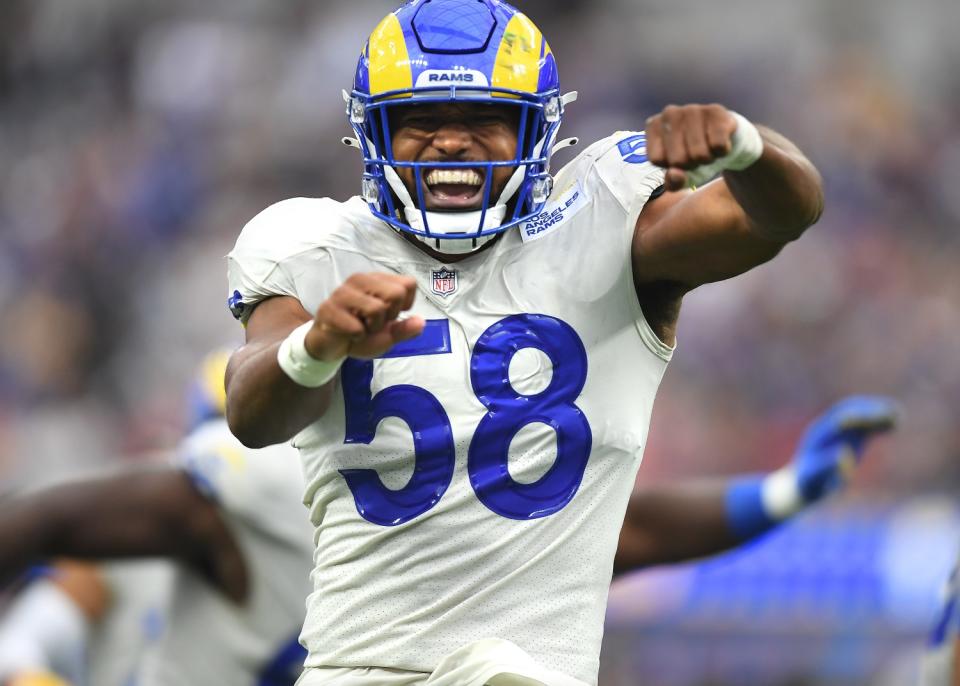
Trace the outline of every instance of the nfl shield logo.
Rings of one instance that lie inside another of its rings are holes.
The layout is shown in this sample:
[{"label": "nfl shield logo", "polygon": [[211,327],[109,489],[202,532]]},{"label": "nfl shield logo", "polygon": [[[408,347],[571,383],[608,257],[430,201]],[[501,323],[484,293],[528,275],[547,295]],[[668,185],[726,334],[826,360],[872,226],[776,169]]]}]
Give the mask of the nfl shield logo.
[{"label": "nfl shield logo", "polygon": [[458,275],[456,271],[449,270],[444,267],[439,270],[432,271],[432,292],[439,296],[446,297],[456,291],[458,283]]}]

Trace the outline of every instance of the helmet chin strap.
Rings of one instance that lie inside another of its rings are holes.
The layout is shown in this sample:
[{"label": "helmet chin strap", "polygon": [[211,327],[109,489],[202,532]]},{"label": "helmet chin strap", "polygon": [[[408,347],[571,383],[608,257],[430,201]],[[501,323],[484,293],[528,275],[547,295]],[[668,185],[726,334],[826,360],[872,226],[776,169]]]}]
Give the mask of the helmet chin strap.
[{"label": "helmet chin strap", "polygon": [[[406,222],[417,231],[426,232],[428,227],[430,236],[413,234],[420,241],[442,253],[454,255],[470,254],[495,238],[495,234],[485,236],[450,238],[441,238],[446,234],[466,234],[496,228],[502,225],[506,212],[506,203],[510,196],[515,193],[522,179],[522,167],[516,171],[496,204],[488,208],[483,218],[483,225],[480,229],[482,211],[478,210],[465,212],[442,212],[428,211],[424,213],[417,208],[408,190],[393,167],[384,165],[384,176],[402,205]],[[513,180],[519,176],[519,180],[514,185]],[[427,227],[423,221],[426,213]],[[511,192],[510,185],[514,186]]]}]

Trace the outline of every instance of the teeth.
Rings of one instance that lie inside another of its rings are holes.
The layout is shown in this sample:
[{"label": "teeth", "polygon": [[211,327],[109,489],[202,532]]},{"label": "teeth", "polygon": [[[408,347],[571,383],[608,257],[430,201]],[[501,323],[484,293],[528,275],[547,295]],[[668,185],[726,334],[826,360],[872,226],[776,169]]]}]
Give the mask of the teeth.
[{"label": "teeth", "polygon": [[450,170],[432,169],[426,176],[426,183],[430,186],[441,184],[479,186],[483,185],[483,178],[477,171],[470,169],[458,169]]}]

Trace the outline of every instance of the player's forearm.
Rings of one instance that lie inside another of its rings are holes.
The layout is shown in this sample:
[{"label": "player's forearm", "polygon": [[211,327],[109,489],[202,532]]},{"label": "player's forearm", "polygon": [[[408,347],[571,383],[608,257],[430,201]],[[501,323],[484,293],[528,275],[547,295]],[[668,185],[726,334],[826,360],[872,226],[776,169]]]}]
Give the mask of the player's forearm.
[{"label": "player's forearm", "polygon": [[695,559],[715,554],[736,546],[743,542],[730,527],[726,506],[726,481],[696,483],[663,487],[634,494],[628,507],[614,564],[615,573],[621,573],[634,569]]},{"label": "player's forearm", "polygon": [[236,353],[228,371],[227,382],[227,419],[232,432],[246,447],[259,448],[288,441],[301,430],[321,417],[329,407],[333,383],[317,388],[307,388],[292,381],[279,366],[277,356],[281,341],[252,348],[247,346]]},{"label": "player's forearm", "polygon": [[[32,566],[59,557],[75,557],[92,558],[97,557],[86,543],[78,544],[77,539],[89,539],[103,535],[96,512],[109,506],[108,494],[85,486],[81,494],[71,494],[69,487],[59,487],[12,499],[0,511],[0,519],[3,523],[0,533],[0,579],[8,580],[22,573]],[[90,527],[89,531],[81,532],[86,525]]]},{"label": "player's forearm", "polygon": [[821,177],[813,165],[794,144],[781,135],[769,129],[758,127],[764,142],[764,152],[754,164],[741,171],[724,171],[724,179],[733,196],[745,213],[754,232],[763,237],[779,242],[786,242],[796,239],[810,226],[817,222],[823,211],[824,201]]},{"label": "player's forearm", "polygon": [[8,582],[43,557],[43,552],[46,548],[46,539],[50,533],[44,525],[44,518],[42,512],[33,502],[15,498],[6,501],[0,508],[0,583]]},{"label": "player's forearm", "polygon": [[59,557],[84,559],[176,555],[188,541],[187,525],[190,519],[192,507],[184,503],[184,494],[199,499],[186,475],[177,470],[165,468],[161,470],[130,471],[103,478],[65,484],[16,499],[5,508],[6,523],[0,536],[0,557],[3,569],[16,572],[37,561]]},{"label": "player's forearm", "polygon": [[246,447],[259,448],[288,441],[298,432],[321,417],[329,406],[333,380],[317,388],[315,383],[298,383],[282,368],[278,357],[282,346],[312,318],[297,299],[285,296],[271,298],[260,303],[249,316],[246,329],[247,343],[232,354],[227,368],[225,381],[227,394],[226,415],[231,431]]}]

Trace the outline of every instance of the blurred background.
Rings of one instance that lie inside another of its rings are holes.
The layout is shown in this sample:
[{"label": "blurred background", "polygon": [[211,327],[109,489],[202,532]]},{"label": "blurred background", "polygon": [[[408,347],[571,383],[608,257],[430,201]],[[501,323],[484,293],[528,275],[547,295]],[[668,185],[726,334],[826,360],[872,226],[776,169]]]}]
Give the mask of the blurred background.
[{"label": "blurred background", "polygon": [[[564,129],[588,142],[618,129],[641,129],[645,118],[670,103],[719,101],[790,136],[810,155],[825,176],[828,204],[822,223],[776,261],[728,284],[707,287],[689,297],[681,317],[679,350],[661,389],[640,481],[645,484],[696,476],[770,470],[785,462],[803,424],[834,399],[851,392],[888,393],[903,403],[900,431],[871,451],[850,493],[743,552],[698,565],[635,574],[613,585],[601,684],[658,686],[911,684],[916,655],[934,618],[938,589],[960,544],[960,424],[955,417],[960,401],[960,142],[960,5],[954,0],[675,1],[597,0],[518,0],[551,40],[566,88],[581,92]],[[246,220],[272,202],[297,195],[345,198],[359,191],[360,159],[337,141],[348,132],[339,90],[348,88],[364,38],[394,3],[377,0],[343,3],[296,0],[5,0],[0,6],[0,342],[0,484],[33,484],[99,465],[136,460],[174,445],[183,431],[187,382],[205,351],[243,338],[226,307],[225,256]]]}]

